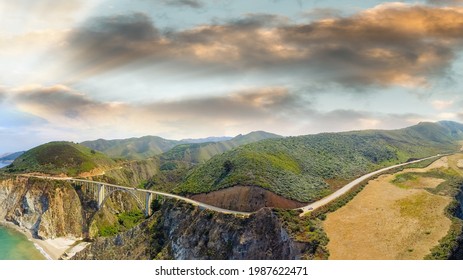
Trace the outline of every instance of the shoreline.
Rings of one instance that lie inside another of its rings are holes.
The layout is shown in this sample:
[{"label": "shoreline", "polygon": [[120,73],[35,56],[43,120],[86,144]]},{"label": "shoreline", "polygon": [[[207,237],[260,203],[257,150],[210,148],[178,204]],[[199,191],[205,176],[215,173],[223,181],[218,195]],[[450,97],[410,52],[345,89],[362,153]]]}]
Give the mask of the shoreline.
[{"label": "shoreline", "polygon": [[66,259],[72,257],[74,254],[83,249],[90,243],[86,242],[82,242],[78,243],[81,239],[67,238],[63,237],[52,239],[47,239],[43,240],[35,238],[32,236],[31,232],[11,222],[5,221],[0,221],[0,225],[14,230],[26,236],[28,240],[32,242],[37,250],[44,256],[46,260],[59,260],[66,253]]}]

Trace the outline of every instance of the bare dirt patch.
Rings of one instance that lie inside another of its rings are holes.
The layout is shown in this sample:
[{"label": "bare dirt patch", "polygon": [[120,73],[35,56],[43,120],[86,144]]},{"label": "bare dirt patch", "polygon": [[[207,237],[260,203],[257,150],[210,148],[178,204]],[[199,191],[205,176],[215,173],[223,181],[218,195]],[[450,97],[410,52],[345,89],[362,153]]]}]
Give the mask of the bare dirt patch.
[{"label": "bare dirt patch", "polygon": [[[384,175],[370,181],[363,191],[345,206],[328,215],[324,224],[324,228],[330,240],[328,247],[331,259],[421,259],[429,253],[431,248],[437,245],[439,240],[446,235],[451,223],[444,213],[446,207],[451,201],[450,197],[434,195],[422,189],[408,189],[400,188],[390,183],[395,175]],[[447,163],[439,160],[433,167],[423,168],[429,170]],[[413,172],[424,172],[423,169],[414,169]]]},{"label": "bare dirt patch", "polygon": [[191,195],[191,199],[211,205],[226,209],[238,211],[251,212],[256,211],[264,207],[274,207],[286,209],[289,209],[301,207],[305,205],[305,203],[294,201],[280,196],[274,193],[259,187],[241,186],[237,186],[228,188],[204,194]]}]

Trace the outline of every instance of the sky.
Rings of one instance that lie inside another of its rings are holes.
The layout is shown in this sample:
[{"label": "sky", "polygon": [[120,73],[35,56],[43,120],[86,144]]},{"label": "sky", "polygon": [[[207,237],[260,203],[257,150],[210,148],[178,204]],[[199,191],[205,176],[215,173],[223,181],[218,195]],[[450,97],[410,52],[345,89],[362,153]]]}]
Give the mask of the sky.
[{"label": "sky", "polygon": [[455,120],[463,122],[463,57],[463,0],[383,1],[281,0],[16,0],[0,2],[0,154],[28,149],[50,141],[61,140],[78,142],[100,138],[113,139],[155,135],[170,139],[197,138],[211,136],[233,136],[259,130],[285,135],[299,135],[350,130],[402,128],[423,121]]}]

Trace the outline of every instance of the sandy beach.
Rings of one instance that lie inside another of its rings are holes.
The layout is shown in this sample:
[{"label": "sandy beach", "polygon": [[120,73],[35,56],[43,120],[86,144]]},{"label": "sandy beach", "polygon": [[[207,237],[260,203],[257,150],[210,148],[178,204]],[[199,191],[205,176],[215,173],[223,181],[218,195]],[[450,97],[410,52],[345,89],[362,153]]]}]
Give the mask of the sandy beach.
[{"label": "sandy beach", "polygon": [[62,237],[53,239],[46,239],[44,240],[33,238],[32,234],[27,230],[20,227],[10,222],[2,221],[0,225],[10,228],[14,229],[19,232],[23,234],[32,242],[33,242],[37,249],[44,255],[46,259],[52,260],[56,260],[60,259],[65,252],[67,254],[62,258],[66,259],[72,257],[76,253],[80,251],[86,247],[90,243],[86,242],[80,242],[80,240],[76,239]]}]

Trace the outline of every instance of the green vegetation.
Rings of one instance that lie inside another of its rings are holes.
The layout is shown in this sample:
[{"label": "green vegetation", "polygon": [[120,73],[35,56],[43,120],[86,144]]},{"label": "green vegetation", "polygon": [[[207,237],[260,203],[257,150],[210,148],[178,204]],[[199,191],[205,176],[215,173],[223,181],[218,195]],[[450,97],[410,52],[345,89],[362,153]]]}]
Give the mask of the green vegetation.
[{"label": "green vegetation", "polygon": [[146,136],[139,138],[135,138],[116,140],[108,140],[100,139],[93,141],[82,142],[81,144],[91,149],[102,152],[112,158],[137,159],[145,159],[162,153],[172,148],[181,143],[180,141],[163,139],[163,138],[155,136]]},{"label": "green vegetation", "polygon": [[310,249],[303,258],[308,259],[327,259],[329,255],[326,246],[328,243],[328,238],[322,227],[322,221],[318,218],[307,216],[299,217],[300,212],[295,210],[273,209],[273,211],[281,221],[282,225],[293,239],[298,242],[311,244]]},{"label": "green vegetation", "polygon": [[[374,130],[339,133],[325,133],[314,135],[276,139],[268,139],[236,148],[223,154],[214,157],[188,174],[186,180],[174,190],[181,194],[196,193],[203,193],[238,185],[257,186],[264,188],[290,199],[305,202],[313,201],[328,194],[332,191],[326,182],[330,180],[351,180],[361,175],[386,166],[428,156],[458,150],[456,134],[450,130],[447,126],[440,123],[421,123],[408,128],[388,131]],[[224,166],[227,161],[234,167],[228,171]]]},{"label": "green vegetation", "polygon": [[104,236],[102,237],[110,236],[114,235],[132,228],[144,219],[144,215],[142,211],[138,210],[133,210],[128,212],[124,212],[117,215],[117,223],[109,225],[105,225],[100,227],[98,232],[99,236]]},{"label": "green vegetation", "polygon": [[241,145],[259,141],[264,139],[282,137],[278,135],[261,131],[256,131],[245,135],[239,135],[229,140],[214,142],[197,142],[194,139],[177,141],[178,140],[170,140],[155,136],[146,136],[139,138],[135,138],[115,140],[108,140],[100,139],[93,141],[82,142],[81,144],[91,149],[102,152],[112,158],[119,158],[137,160],[144,159],[165,153],[162,157],[166,160],[184,161],[194,163],[204,162],[213,156],[232,149]]},{"label": "green vegetation", "polygon": [[230,140],[218,142],[195,143],[178,145],[162,155],[162,159],[167,160],[183,161],[191,163],[204,163],[215,155],[221,154],[232,149],[243,145],[260,141],[266,139],[281,138],[281,136],[263,131],[257,131],[244,135],[239,135]]},{"label": "green vegetation", "polygon": [[441,260],[452,258],[461,241],[461,236],[463,232],[463,222],[461,212],[461,196],[458,202],[458,198],[461,194],[461,189],[463,185],[463,178],[456,172],[453,169],[433,170],[425,175],[447,180],[434,189],[426,189],[429,191],[436,194],[453,196],[454,200],[446,207],[446,214],[452,223],[447,235],[440,240],[438,245],[431,249],[431,253],[424,259]]},{"label": "green vegetation", "polygon": [[395,176],[395,177],[392,181],[392,183],[401,188],[405,188],[404,189],[408,188],[408,186],[404,184],[411,181],[416,182],[419,178],[416,173],[402,173],[404,174],[399,174]]},{"label": "green vegetation", "polygon": [[[408,181],[415,181],[419,179],[419,177],[428,177],[446,180],[436,187],[425,189],[429,192],[438,195],[450,196],[454,198],[452,202],[446,207],[446,216],[450,219],[452,223],[447,235],[440,240],[438,245],[431,249],[431,253],[425,257],[425,259],[434,260],[445,260],[451,258],[455,254],[455,250],[459,247],[460,237],[463,232],[463,221],[461,218],[460,202],[456,199],[459,197],[463,183],[463,179],[459,173],[452,168],[437,168],[424,173],[420,173],[410,172],[396,175],[396,176],[392,182],[399,187],[408,187],[404,184]],[[401,206],[401,211],[405,211],[405,214],[412,216],[420,214],[415,211],[412,203],[409,202]],[[426,234],[430,234],[430,232],[426,232]]]},{"label": "green vegetation", "polygon": [[214,155],[219,154],[241,145],[258,141],[264,139],[280,137],[274,134],[259,131],[250,133],[246,135],[240,135],[230,140],[215,142],[193,143],[196,140],[180,140],[182,141],[164,139],[156,136],[146,136],[139,138],[135,138],[116,140],[107,140],[101,139],[93,141],[87,141],[80,144],[95,150],[100,151],[113,158],[136,159],[144,159],[165,153],[162,157],[166,160],[183,161],[194,163],[204,162],[209,159]]},{"label": "green vegetation", "polygon": [[71,176],[75,176],[81,173],[90,171],[100,166],[107,167],[113,166],[115,163],[103,154],[95,152],[93,153],[86,147],[69,142],[52,142],[37,147],[30,150],[20,156],[10,165],[6,168],[6,172],[13,173],[17,173],[38,172],[57,175],[58,174],[65,174]]},{"label": "green vegetation", "polygon": [[328,213],[333,212],[342,207],[352,200],[356,195],[362,191],[367,184],[369,180],[376,178],[379,174],[374,177],[362,182],[355,186],[349,191],[336,199],[327,204],[320,207],[304,215],[313,218],[317,218],[321,220],[325,220]]}]

